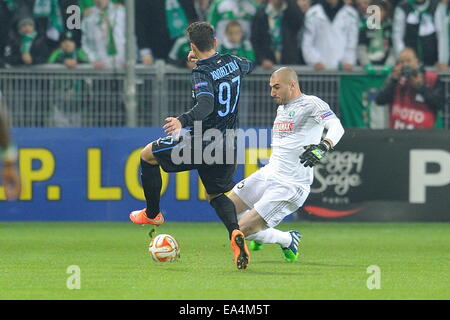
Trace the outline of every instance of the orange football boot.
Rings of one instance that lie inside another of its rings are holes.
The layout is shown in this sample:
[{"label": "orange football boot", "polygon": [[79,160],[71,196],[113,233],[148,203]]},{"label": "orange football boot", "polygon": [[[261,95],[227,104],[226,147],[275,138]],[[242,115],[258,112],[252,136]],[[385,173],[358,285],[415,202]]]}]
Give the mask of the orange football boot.
[{"label": "orange football boot", "polygon": [[130,213],[130,220],[135,224],[149,224],[153,225],[158,226],[164,223],[164,217],[162,213],[158,213],[155,218],[151,219],[147,217],[146,210],[145,208],[141,210],[137,210]]},{"label": "orange football boot", "polygon": [[235,263],[238,269],[246,269],[247,266],[250,262],[250,256],[249,251],[247,247],[244,234],[239,230],[235,229],[232,233],[231,238],[231,245],[233,250],[234,258]]}]

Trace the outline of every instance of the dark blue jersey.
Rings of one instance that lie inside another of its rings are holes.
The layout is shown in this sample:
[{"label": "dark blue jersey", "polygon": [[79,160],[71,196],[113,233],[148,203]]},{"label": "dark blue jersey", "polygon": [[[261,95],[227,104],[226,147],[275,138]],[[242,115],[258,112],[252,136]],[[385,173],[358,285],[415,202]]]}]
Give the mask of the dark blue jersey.
[{"label": "dark blue jersey", "polygon": [[233,55],[216,53],[216,54],[208,58],[197,61],[197,67],[193,69],[191,78],[192,82],[192,94],[194,105],[193,109],[197,107],[198,98],[203,95],[208,95],[213,97],[214,108],[212,112],[202,119],[202,125],[203,131],[208,129],[215,128],[225,133],[226,129],[237,129],[237,124],[240,92],[243,78],[252,71],[254,67],[254,63],[246,59],[238,57]]}]

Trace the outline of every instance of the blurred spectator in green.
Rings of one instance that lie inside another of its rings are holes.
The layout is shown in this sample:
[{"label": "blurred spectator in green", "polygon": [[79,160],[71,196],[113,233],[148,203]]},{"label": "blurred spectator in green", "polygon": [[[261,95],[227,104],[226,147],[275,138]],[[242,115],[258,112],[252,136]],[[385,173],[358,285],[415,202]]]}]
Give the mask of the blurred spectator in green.
[{"label": "blurred spectator in green", "polygon": [[436,9],[438,4],[438,0],[404,0],[397,5],[394,12],[393,29],[393,34],[392,39],[396,57],[399,57],[400,52],[406,47],[413,48],[417,53],[419,60],[426,66],[434,66],[438,59],[437,46],[437,41],[436,28],[434,18]]},{"label": "blurred spectator in green", "polygon": [[169,54],[168,62],[174,65],[181,67],[186,67],[192,69],[196,67],[195,63],[187,60],[187,57],[191,49],[188,37],[186,36],[182,36],[177,39],[174,44]]},{"label": "blurred spectator in green", "polygon": [[48,45],[50,50],[55,48],[58,44],[59,39],[60,35],[64,32],[64,26],[63,19],[60,6],[58,0],[35,0],[32,13],[37,22],[37,24],[40,28],[39,32],[46,35],[48,41]]},{"label": "blurred spectator in green", "polygon": [[[36,31],[41,35],[45,35],[47,39],[47,45],[50,51],[52,51],[58,47],[60,38],[65,31],[69,31],[66,21],[72,16],[73,12],[71,11],[67,12],[67,10],[70,6],[79,5],[79,0],[2,0],[0,3],[0,13],[2,10],[1,6],[6,6],[11,13],[18,17],[28,16],[33,17],[35,24]],[[80,45],[81,34],[80,30],[74,29],[73,32],[75,41]],[[7,21],[0,17],[2,24]]]},{"label": "blurred spectator in green", "polygon": [[[358,52],[357,50],[359,64],[364,67],[368,74],[375,73],[375,66],[383,66],[382,73],[389,73],[395,63],[395,55],[392,46],[392,30],[391,11],[389,3],[383,0],[372,0],[370,4],[372,6],[377,6],[380,11],[380,26],[368,25],[375,22],[366,19],[367,17],[361,20],[359,35]],[[364,3],[364,10],[367,10],[368,6]]]},{"label": "blurred spectator in green", "polygon": [[[70,77],[52,81],[52,92],[55,93],[51,100],[52,106],[50,117],[51,125],[59,127],[77,126],[81,126],[81,122],[83,106],[83,91],[84,81],[79,79],[72,79]],[[64,64],[67,68],[72,69],[76,68],[79,63],[89,63],[88,55],[81,49],[77,48],[76,43],[73,39],[73,33],[67,32],[63,35],[60,47],[53,52],[49,59],[49,63]]]},{"label": "blurred spectator in green", "polygon": [[257,6],[254,0],[214,0],[211,4],[207,21],[215,28],[217,41],[220,43],[225,39],[225,30],[226,26],[231,20],[235,20],[240,23],[244,32],[244,38],[249,39],[250,37],[252,21],[257,11]]},{"label": "blurred spectator in green", "polygon": [[90,12],[83,18],[82,25],[82,48],[86,53],[89,59],[93,64],[96,69],[102,69],[106,67],[110,67],[119,68],[124,66],[125,62],[125,46],[126,42],[125,35],[126,21],[125,10],[123,6],[114,4],[107,0],[94,0],[97,6],[91,8]]},{"label": "blurred spectator in green", "polygon": [[48,58],[48,49],[45,36],[38,34],[35,28],[35,21],[30,17],[20,18],[17,24],[17,29],[11,31],[5,50],[5,63],[12,65],[29,65],[46,63]]},{"label": "blurred spectator in green", "polygon": [[48,62],[51,63],[55,63],[64,64],[66,67],[71,69],[76,67],[80,63],[85,63],[89,62],[87,54],[81,49],[77,48],[71,32],[66,32],[62,38],[60,48],[56,49],[51,55]]},{"label": "blurred spectator in green", "polygon": [[298,5],[296,0],[269,0],[267,4],[260,7],[253,21],[251,39],[258,63],[265,69],[270,69],[277,64],[298,64],[299,52],[298,54],[297,36],[303,21],[303,15]]},{"label": "blurred spectator in green", "polygon": [[249,40],[244,39],[243,35],[244,36],[241,24],[235,20],[231,20],[227,25],[225,31],[225,38],[222,42],[218,47],[218,51],[222,54],[230,54],[246,58],[252,61],[256,61],[255,53]]},{"label": "blurred spectator in green", "polygon": [[139,53],[144,64],[148,64],[154,59],[168,59],[169,53],[173,48],[176,41],[183,36],[188,25],[198,19],[193,0],[136,0],[136,19],[135,23],[137,40]]}]

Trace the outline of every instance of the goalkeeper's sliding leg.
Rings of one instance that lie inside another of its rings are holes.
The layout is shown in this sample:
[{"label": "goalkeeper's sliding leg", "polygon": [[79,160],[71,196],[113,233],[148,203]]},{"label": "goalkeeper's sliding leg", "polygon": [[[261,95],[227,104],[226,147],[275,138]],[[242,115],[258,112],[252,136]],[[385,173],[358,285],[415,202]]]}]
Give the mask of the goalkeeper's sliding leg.
[{"label": "goalkeeper's sliding leg", "polygon": [[283,252],[284,258],[287,262],[294,262],[298,260],[299,252],[299,246],[301,235],[298,231],[293,230],[285,232],[279,230],[271,227],[267,227],[267,223],[255,209],[250,209],[233,191],[229,196],[235,205],[237,212],[241,212],[238,214],[239,224],[241,229],[246,236],[246,240],[251,240],[249,248],[254,251],[261,250],[263,244],[278,244]]}]

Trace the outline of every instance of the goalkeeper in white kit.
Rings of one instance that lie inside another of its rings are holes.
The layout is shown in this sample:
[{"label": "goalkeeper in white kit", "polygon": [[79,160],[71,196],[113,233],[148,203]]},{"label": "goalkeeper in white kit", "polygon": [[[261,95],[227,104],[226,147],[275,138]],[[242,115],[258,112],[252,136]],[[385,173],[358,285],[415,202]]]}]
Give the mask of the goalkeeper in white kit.
[{"label": "goalkeeper in white kit", "polygon": [[[229,196],[235,205],[237,214],[241,213],[239,220],[240,229],[245,235],[246,239],[251,240],[250,248],[254,250],[260,249],[263,243],[278,243],[281,247],[286,261],[293,262],[298,259],[298,249],[301,236],[298,231],[283,232],[274,228],[287,216],[298,210],[304,203],[310,192],[310,186],[313,181],[313,168],[339,141],[345,132],[341,123],[327,103],[315,96],[303,94],[300,89],[297,74],[292,68],[284,67],[275,71],[270,78],[271,95],[279,106],[273,127],[272,138],[272,152],[268,164],[236,185]],[[321,141],[324,129],[328,130],[325,136]]]}]

